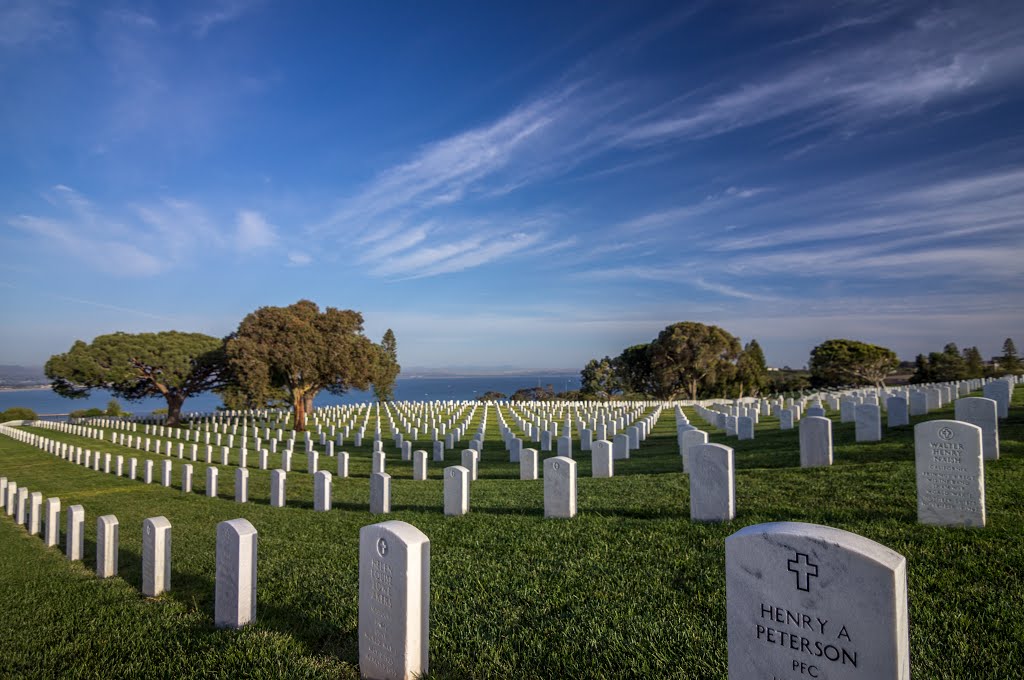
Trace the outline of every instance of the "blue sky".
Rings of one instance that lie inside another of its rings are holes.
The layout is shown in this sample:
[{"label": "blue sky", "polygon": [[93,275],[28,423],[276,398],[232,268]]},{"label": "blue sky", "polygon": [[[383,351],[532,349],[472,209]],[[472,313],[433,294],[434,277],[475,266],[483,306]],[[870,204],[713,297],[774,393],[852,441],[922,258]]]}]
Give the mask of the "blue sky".
[{"label": "blue sky", "polygon": [[258,305],[287,305],[301,298],[363,312],[371,338],[393,327],[404,367],[570,368],[653,337],[666,325],[683,319],[719,324],[745,341],[757,337],[772,365],[804,365],[813,345],[836,336],[888,345],[907,360],[951,341],[997,355],[1005,336],[1024,337],[1024,3],[802,2],[532,3],[100,2],[0,0],[0,363],[38,364],[75,341],[114,331],[190,330],[224,336]]}]

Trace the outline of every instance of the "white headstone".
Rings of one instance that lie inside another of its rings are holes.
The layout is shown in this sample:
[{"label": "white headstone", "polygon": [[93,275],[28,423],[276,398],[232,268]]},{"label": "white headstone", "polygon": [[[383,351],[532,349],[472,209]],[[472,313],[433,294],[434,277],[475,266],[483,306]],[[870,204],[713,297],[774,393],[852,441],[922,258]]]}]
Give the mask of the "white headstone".
[{"label": "white headstone", "polygon": [[217,491],[219,472],[218,468],[214,467],[208,467],[206,471],[206,496],[214,499],[217,495]]},{"label": "white headstone", "polygon": [[742,416],[737,418],[737,435],[739,440],[753,440],[755,436],[754,431],[754,418],[746,416]]},{"label": "white headstone", "polygon": [[577,508],[577,464],[573,459],[565,457],[552,457],[545,460],[543,465],[544,483],[544,518],[571,518],[575,516]]},{"label": "white headstone", "polygon": [[521,449],[519,462],[520,468],[520,480],[534,480],[538,479],[538,450],[530,448]]},{"label": "white headstone", "polygon": [[270,505],[273,507],[284,507],[286,502],[286,471],[279,469],[271,470],[270,479]]},{"label": "white headstone", "polygon": [[881,416],[879,406],[874,404],[861,404],[856,407],[855,414],[855,438],[857,442],[872,442],[881,440]]},{"label": "white headstone", "polygon": [[613,447],[613,443],[606,440],[591,441],[591,455],[592,477],[597,478],[610,478],[614,476]]},{"label": "white headstone", "polygon": [[342,451],[337,454],[337,476],[340,478],[347,478],[349,474],[349,462],[350,458],[349,453],[345,451]]},{"label": "white headstone", "polygon": [[242,518],[221,522],[217,525],[215,599],[215,625],[220,628],[239,628],[253,621],[256,614],[257,556],[258,532],[248,520]]},{"label": "white headstone", "polygon": [[246,503],[248,499],[248,487],[249,473],[248,469],[241,468],[237,468],[235,476],[235,491],[234,498],[235,502]]},{"label": "white headstone", "polygon": [[688,473],[690,469],[689,456],[689,450],[690,448],[708,443],[708,434],[704,431],[695,429],[680,433],[678,436],[680,447],[680,452],[683,462],[683,471]]},{"label": "white headstone", "polygon": [[444,515],[449,516],[459,516],[467,514],[469,510],[469,484],[471,473],[465,466],[451,466],[444,469],[444,481],[443,485],[444,503]]},{"label": "white headstone", "polygon": [[45,506],[45,518],[44,541],[46,546],[50,547],[59,545],[60,531],[59,527],[61,503],[59,498],[54,497],[46,499]]},{"label": "white headstone", "polygon": [[28,516],[27,510],[29,491],[27,487],[19,487],[17,490],[15,504],[15,520],[18,525],[26,525]]},{"label": "white headstone", "polygon": [[478,451],[473,449],[466,449],[462,451],[461,458],[462,465],[461,466],[469,471],[470,481],[476,481],[477,477],[479,455]]},{"label": "white headstone", "polygon": [[830,466],[833,461],[832,426],[832,421],[827,417],[810,416],[802,419],[799,426],[800,467]]},{"label": "white headstone", "polygon": [[967,397],[959,399],[954,402],[954,410],[956,420],[969,423],[978,426],[982,432],[983,460],[999,460],[998,409],[998,403],[994,400],[982,397]]},{"label": "white headstone", "polygon": [[690,481],[690,513],[692,521],[713,522],[728,521],[735,518],[734,454],[732,448],[719,444],[694,445],[689,449],[690,465],[689,475]]},{"label": "white headstone", "polygon": [[928,414],[928,401],[927,394],[921,391],[915,391],[910,393],[909,398],[909,416],[920,416]]},{"label": "white headstone", "polygon": [[887,427],[890,428],[907,425],[909,424],[909,409],[907,399],[897,396],[893,396],[886,399]]},{"label": "white headstone", "polygon": [[867,538],[838,529],[811,524],[780,522],[748,526],[726,539],[726,581],[729,679],[736,680],[783,678],[871,680],[882,679],[910,679],[906,561],[901,555]]},{"label": "white headstone", "polygon": [[947,526],[985,527],[984,470],[982,456],[982,430],[977,426],[953,420],[934,420],[920,423],[914,427],[916,477],[917,481],[918,521],[924,524]]},{"label": "white headstone", "polygon": [[314,474],[314,511],[323,512],[327,512],[331,510],[332,502],[332,478],[331,473],[325,470],[321,470]]},{"label": "white headstone", "polygon": [[84,508],[80,505],[74,505],[68,508],[67,514],[66,541],[66,555],[68,560],[79,560],[83,559],[84,546],[84,527],[85,513]]},{"label": "white headstone", "polygon": [[413,477],[414,481],[423,481],[427,479],[428,475],[428,469],[427,452],[424,450],[416,450],[413,454]]},{"label": "white headstone", "polygon": [[169,521],[163,516],[145,519],[143,525],[142,564],[142,593],[148,597],[155,597],[170,589],[171,583],[171,526]]},{"label": "white headstone", "polygon": [[411,525],[397,520],[362,527],[360,534],[358,636],[359,640],[359,669],[362,677],[384,680],[411,680],[429,672],[430,545],[428,537]]},{"label": "white headstone", "polygon": [[386,514],[390,512],[390,500],[391,492],[390,485],[391,477],[386,473],[375,472],[370,474],[370,510],[371,514]]},{"label": "white headstone", "polygon": [[629,437],[625,434],[616,434],[613,438],[613,458],[616,460],[622,460],[629,459]]},{"label": "white headstone", "polygon": [[116,576],[118,572],[119,524],[115,515],[105,515],[98,518],[97,527],[97,539],[96,572],[98,577],[105,578]]},{"label": "white headstone", "polygon": [[39,535],[42,523],[41,520],[43,498],[41,492],[33,492],[29,494],[28,503],[28,508],[27,527],[29,535]]},{"label": "white headstone", "polygon": [[995,380],[983,386],[983,393],[984,397],[996,401],[999,419],[1004,419],[1008,418],[1008,412],[1013,388],[1011,384],[1008,380]]}]

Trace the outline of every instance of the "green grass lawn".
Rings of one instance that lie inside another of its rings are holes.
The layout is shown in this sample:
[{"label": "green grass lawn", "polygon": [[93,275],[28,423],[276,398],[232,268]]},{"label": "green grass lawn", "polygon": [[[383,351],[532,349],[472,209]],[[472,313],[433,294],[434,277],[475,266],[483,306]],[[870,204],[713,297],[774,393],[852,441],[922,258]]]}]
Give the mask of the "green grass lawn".
[{"label": "green grass lawn", "polygon": [[[784,520],[825,524],[865,535],[908,558],[911,661],[914,678],[1020,678],[1024,657],[1024,392],[1018,388],[1009,421],[1001,421],[1001,459],[985,465],[988,526],[979,531],[917,525],[912,426],[884,432],[884,442],[855,444],[852,424],[834,423],[835,463],[831,468],[799,469],[798,430],[782,432],[774,418],[763,418],[754,441],[738,442],[713,429],[711,439],[735,448],[737,520],[715,526],[690,523],[688,480],[681,472],[671,408],[665,411],[651,437],[629,461],[616,461],[614,479],[591,479],[589,456],[577,452],[579,515],[573,520],[543,519],[543,481],[522,481],[501,447],[493,407],[478,480],[471,485],[471,514],[454,519],[442,515],[441,464],[430,461],[430,480],[413,482],[411,462],[400,462],[383,426],[392,484],[392,512],[387,518],[368,514],[371,433],[364,447],[341,446],[352,455],[350,479],[335,479],[333,512],[312,512],[312,482],[299,446],[287,482],[288,508],[269,507],[269,472],[253,469],[257,457],[250,451],[250,503],[233,503],[234,467],[221,468],[217,499],[205,498],[205,462],[194,463],[193,494],[180,492],[181,464],[174,452],[173,488],[152,485],[91,471],[0,436],[0,474],[48,497],[60,496],[63,511],[77,503],[86,510],[85,562],[68,563],[62,549],[48,548],[3,513],[0,524],[0,677],[358,677],[357,600],[358,530],[386,518],[408,521],[431,538],[431,678],[715,677],[726,677],[724,539],[747,524]],[[245,516],[259,531],[258,620],[239,632],[213,628],[216,523]],[[172,523],[172,591],[152,600],[141,596],[141,526],[144,518],[165,515]],[[102,581],[94,576],[96,518],[111,513],[120,520],[120,576]],[[166,457],[58,433],[33,430],[52,438],[141,460]],[[458,464],[460,447],[446,453],[446,465]],[[321,454],[321,468],[334,472],[335,461]],[[952,418],[951,406],[928,417]],[[412,447],[431,450],[425,440]]]}]

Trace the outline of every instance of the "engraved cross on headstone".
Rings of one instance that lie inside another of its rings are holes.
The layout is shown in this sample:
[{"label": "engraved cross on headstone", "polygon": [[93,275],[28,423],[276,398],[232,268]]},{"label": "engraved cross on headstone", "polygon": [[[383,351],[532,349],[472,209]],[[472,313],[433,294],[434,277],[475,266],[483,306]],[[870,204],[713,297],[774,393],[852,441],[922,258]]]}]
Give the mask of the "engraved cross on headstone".
[{"label": "engraved cross on headstone", "polygon": [[797,589],[803,591],[809,591],[810,581],[810,577],[818,577],[818,565],[810,562],[807,555],[803,553],[796,552],[796,559],[787,561],[789,571],[797,574]]}]

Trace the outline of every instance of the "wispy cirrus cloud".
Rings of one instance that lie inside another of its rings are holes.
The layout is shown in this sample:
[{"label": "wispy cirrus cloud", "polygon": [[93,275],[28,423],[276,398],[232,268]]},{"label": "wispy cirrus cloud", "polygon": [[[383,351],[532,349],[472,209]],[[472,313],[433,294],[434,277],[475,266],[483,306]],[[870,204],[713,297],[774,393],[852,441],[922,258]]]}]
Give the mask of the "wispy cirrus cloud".
[{"label": "wispy cirrus cloud", "polygon": [[194,36],[198,38],[205,38],[214,28],[237,21],[247,14],[257,9],[264,4],[264,0],[217,0],[213,2],[204,3],[204,8],[200,11],[193,14],[189,17],[188,22]]},{"label": "wispy cirrus cloud", "polygon": [[60,184],[45,193],[44,197],[57,214],[53,215],[22,214],[6,219],[7,224],[37,239],[41,249],[53,249],[98,271],[127,277],[154,276],[185,266],[203,254],[233,252],[248,253],[269,248],[277,242],[276,232],[259,211],[239,210],[235,228],[224,227],[202,207],[192,202],[175,198],[167,198],[131,204],[117,214],[99,208],[87,197],[71,187]]},{"label": "wispy cirrus cloud", "polygon": [[[506,210],[492,210],[487,207],[509,194],[561,172],[606,147],[594,132],[595,123],[621,103],[621,99],[605,97],[607,90],[591,91],[581,82],[560,87],[527,102],[491,122],[462,131],[423,146],[408,159],[383,170],[362,189],[342,201],[340,207],[310,231],[316,239],[349,238],[359,233],[358,241],[369,246],[361,257],[373,277],[419,278],[463,271],[534,249],[559,249],[569,242],[550,227],[554,220],[541,209],[531,214],[511,214]],[[467,206],[493,214],[470,221],[460,215]]]},{"label": "wispy cirrus cloud", "polygon": [[236,248],[247,252],[267,248],[276,244],[279,238],[273,225],[269,224],[261,213],[250,210],[243,210],[238,213],[237,226],[234,241]]},{"label": "wispy cirrus cloud", "polygon": [[992,91],[1018,80],[1024,72],[1024,14],[1020,6],[1004,6],[994,12],[935,9],[920,15],[904,29],[895,31],[884,41],[842,48],[812,61],[801,59],[771,74],[765,74],[707,99],[681,100],[675,110],[639,117],[622,132],[622,143],[644,145],[672,139],[700,139],[791,116],[804,117],[805,129],[837,125],[848,129],[876,125],[878,121],[915,112],[929,105],[951,103],[969,96]]},{"label": "wispy cirrus cloud", "polygon": [[6,0],[0,7],[0,47],[9,48],[25,47],[48,42],[71,31],[73,25],[70,14],[71,3],[66,0]]}]

